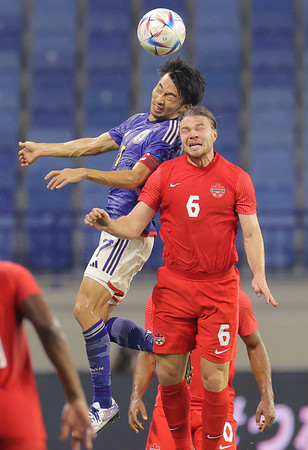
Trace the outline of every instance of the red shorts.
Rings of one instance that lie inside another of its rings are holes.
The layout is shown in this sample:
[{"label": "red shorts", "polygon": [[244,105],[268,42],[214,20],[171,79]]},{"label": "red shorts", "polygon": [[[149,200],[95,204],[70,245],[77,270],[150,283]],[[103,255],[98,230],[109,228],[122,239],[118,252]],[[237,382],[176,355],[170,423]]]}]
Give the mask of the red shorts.
[{"label": "red shorts", "polygon": [[154,306],[153,325],[154,336],[153,351],[158,354],[179,354],[188,352],[194,349],[196,345],[200,348],[201,354],[205,359],[218,363],[222,363],[232,360],[235,349],[238,331],[238,309],[239,279],[237,269],[233,266],[229,271],[218,274],[207,274],[201,277],[189,278],[184,274],[163,265],[158,271],[157,276],[158,282],[154,288],[152,297]]}]

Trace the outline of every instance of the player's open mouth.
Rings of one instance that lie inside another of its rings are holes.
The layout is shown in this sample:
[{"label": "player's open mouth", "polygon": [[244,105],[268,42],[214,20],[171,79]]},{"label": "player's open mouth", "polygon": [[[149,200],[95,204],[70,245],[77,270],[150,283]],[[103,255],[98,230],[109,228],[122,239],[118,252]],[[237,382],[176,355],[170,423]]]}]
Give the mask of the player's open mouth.
[{"label": "player's open mouth", "polygon": [[153,107],[156,112],[162,112],[163,110],[164,109],[160,107],[153,103]]},{"label": "player's open mouth", "polygon": [[197,148],[203,145],[199,144],[201,143],[197,143],[193,142],[188,144],[190,148]]}]

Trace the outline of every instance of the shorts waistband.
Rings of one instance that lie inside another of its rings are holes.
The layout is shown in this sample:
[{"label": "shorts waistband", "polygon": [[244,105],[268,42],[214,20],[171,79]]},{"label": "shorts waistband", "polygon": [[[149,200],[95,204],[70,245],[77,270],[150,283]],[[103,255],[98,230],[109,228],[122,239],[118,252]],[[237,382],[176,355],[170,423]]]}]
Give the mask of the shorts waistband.
[{"label": "shorts waistband", "polygon": [[174,274],[174,276],[181,278],[195,280],[204,280],[202,281],[210,280],[227,278],[228,277],[236,274],[235,269],[234,271],[234,266],[231,266],[227,271],[211,273],[205,272],[200,272],[196,273],[184,271],[182,271],[173,267],[168,265],[164,265],[165,268]]}]

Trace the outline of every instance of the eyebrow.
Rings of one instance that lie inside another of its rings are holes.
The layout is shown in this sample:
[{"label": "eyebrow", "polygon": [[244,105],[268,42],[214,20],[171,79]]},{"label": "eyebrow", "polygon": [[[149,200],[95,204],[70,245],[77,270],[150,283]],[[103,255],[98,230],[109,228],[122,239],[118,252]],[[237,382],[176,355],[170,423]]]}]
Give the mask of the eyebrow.
[{"label": "eyebrow", "polygon": [[177,98],[178,98],[178,94],[176,94],[170,91],[169,92],[167,91],[168,92],[165,91],[163,86],[162,83],[159,82],[157,86],[158,86],[164,91],[166,95],[171,95]]}]

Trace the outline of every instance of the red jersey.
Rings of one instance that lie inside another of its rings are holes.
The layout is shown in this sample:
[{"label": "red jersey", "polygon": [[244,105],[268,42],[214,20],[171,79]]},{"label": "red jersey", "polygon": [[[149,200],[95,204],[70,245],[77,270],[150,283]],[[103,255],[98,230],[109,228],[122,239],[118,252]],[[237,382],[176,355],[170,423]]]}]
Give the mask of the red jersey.
[{"label": "red jersey", "polygon": [[197,167],[190,163],[185,155],[163,163],[157,169],[149,178],[139,197],[139,201],[143,202],[157,212],[160,208],[161,218],[161,225],[160,232],[164,245],[163,258],[166,264],[182,271],[215,273],[227,271],[238,259],[235,243],[238,227],[238,214],[252,215],[256,213],[256,205],[255,192],[250,176],[240,168],[226,160],[216,152],[212,161],[207,167]]},{"label": "red jersey", "polygon": [[46,434],[40,404],[30,358],[30,354],[23,324],[23,320],[20,309],[22,302],[29,296],[42,293],[31,273],[20,265],[11,262],[1,261],[0,266],[0,355],[0,437],[11,438],[33,438],[46,439]]},{"label": "red jersey", "polygon": [[[258,327],[258,323],[254,314],[252,304],[247,294],[240,289],[239,294],[239,327],[238,334],[241,336],[247,336],[256,331]],[[191,396],[191,407],[202,410],[204,388],[202,382],[200,371],[200,360],[201,354],[198,348],[192,351],[190,358],[191,358],[192,373],[191,382],[189,385]],[[145,328],[151,330],[153,329],[152,320],[152,316],[153,308],[152,299],[150,296],[145,309]],[[232,403],[235,395],[232,383],[235,373],[235,364],[233,360],[230,365],[229,377],[230,397]],[[160,390],[159,388],[159,393],[156,399],[156,406],[161,406]],[[233,402],[230,406],[233,414]]]}]

